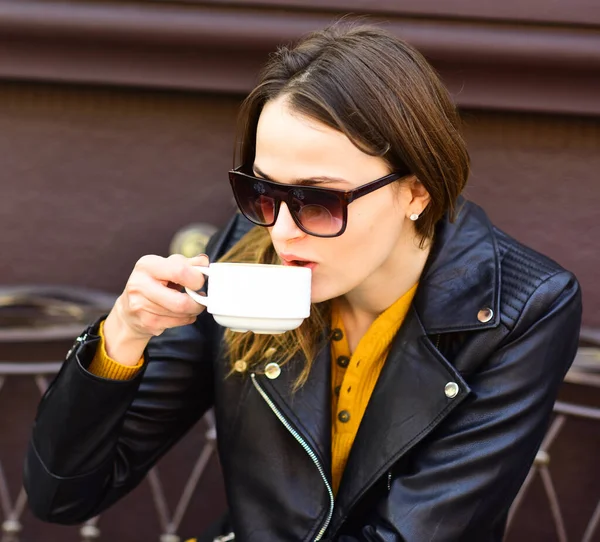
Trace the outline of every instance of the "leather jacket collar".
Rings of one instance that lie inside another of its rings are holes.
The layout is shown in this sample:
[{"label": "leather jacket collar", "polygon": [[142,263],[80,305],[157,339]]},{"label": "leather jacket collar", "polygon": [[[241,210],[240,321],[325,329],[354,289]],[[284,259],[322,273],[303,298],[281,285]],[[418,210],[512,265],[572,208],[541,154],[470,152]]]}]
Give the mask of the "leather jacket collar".
[{"label": "leather jacket collar", "polygon": [[[433,334],[495,327],[499,323],[500,285],[500,275],[498,249],[492,231],[493,227],[485,213],[481,208],[460,198],[457,204],[457,215],[454,223],[450,223],[447,218],[441,221],[437,228],[431,253],[421,280],[421,285],[416,294],[414,304],[427,334]],[[477,317],[479,311],[488,308],[494,312],[492,318],[486,322],[480,322]]]}]

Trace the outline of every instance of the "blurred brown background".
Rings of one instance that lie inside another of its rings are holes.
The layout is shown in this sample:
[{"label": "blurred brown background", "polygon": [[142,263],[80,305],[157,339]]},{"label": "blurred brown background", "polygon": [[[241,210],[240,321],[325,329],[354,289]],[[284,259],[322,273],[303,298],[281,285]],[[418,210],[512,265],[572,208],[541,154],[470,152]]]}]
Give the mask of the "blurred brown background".
[{"label": "blurred brown background", "polygon": [[[234,210],[226,173],[231,166],[236,109],[271,50],[346,13],[368,14],[420,49],[438,69],[460,107],[474,167],[466,195],[482,205],[501,228],[575,272],[584,290],[584,326],[600,329],[600,182],[600,3],[596,0],[506,0],[497,3],[474,0],[377,0],[147,1],[127,2],[0,0],[0,247],[0,285],[45,284],[87,286],[118,294],[137,258],[148,253],[167,254],[174,232],[193,222],[222,225]],[[17,421],[0,420],[0,457],[11,455],[10,494],[18,493],[20,450],[35,408],[35,388],[14,377],[0,395],[0,412],[17,412]],[[569,532],[576,540],[584,530],[579,515],[591,515],[599,495],[600,478],[590,478],[591,469],[574,473],[562,469],[562,489],[580,500],[567,515]],[[116,533],[106,540],[157,540],[153,522],[144,504],[129,504],[102,531]],[[215,462],[195,499],[185,535],[204,524],[224,503]],[[518,517],[511,540],[555,540],[552,527],[539,531],[548,504],[536,506],[530,498],[529,512]],[[563,453],[565,467],[597,457],[598,430],[594,425],[581,427]],[[22,344],[9,350],[0,343],[0,358],[60,359],[61,353]],[[32,523],[20,540],[75,540],[72,528],[44,528]],[[179,452],[194,456],[197,444],[192,435]],[[177,460],[172,462],[170,482],[178,478]],[[143,487],[136,502],[144,502]]]}]

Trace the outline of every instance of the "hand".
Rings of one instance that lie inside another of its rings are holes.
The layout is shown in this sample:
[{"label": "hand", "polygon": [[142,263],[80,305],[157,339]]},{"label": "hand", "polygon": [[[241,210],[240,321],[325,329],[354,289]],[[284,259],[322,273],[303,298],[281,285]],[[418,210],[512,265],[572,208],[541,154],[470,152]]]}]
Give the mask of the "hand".
[{"label": "hand", "polygon": [[197,316],[206,308],[194,301],[191,297],[181,290],[185,287],[198,290],[204,285],[205,276],[193,266],[207,266],[209,262],[208,257],[203,255],[192,258],[176,255],[165,258],[153,255],[149,255],[141,258],[136,264],[128,280],[124,290],[117,300],[104,325],[105,343],[108,355],[121,363],[130,364],[136,363],[150,338],[162,334],[166,329],[193,323]]}]

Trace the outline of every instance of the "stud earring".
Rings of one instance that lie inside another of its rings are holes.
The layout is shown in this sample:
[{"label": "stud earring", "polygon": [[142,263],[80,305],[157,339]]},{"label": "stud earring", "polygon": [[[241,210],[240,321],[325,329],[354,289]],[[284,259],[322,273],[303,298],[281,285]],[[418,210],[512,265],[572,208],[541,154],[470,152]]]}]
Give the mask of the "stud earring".
[{"label": "stud earring", "polygon": [[415,213],[414,213],[412,214],[411,214],[409,218],[411,219],[409,220],[416,221],[419,217],[419,215]]}]

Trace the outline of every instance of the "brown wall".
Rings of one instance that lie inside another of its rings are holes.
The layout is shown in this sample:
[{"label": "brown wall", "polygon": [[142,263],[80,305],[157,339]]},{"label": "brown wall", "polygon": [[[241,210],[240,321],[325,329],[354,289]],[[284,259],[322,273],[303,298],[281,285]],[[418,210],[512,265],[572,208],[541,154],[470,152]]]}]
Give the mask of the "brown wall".
[{"label": "brown wall", "polygon": [[82,285],[117,291],[121,288],[136,260],[146,253],[166,254],[171,236],[180,227],[199,221],[221,225],[233,209],[225,172],[231,165],[233,122],[237,102],[235,98],[143,91],[113,90],[44,85],[4,84],[0,86],[0,154],[3,164],[0,176],[4,194],[0,200],[0,229],[5,254],[0,263],[1,282],[10,284],[43,282]]},{"label": "brown wall", "polygon": [[[238,98],[224,95],[6,83],[0,86],[0,153],[2,157],[0,213],[0,235],[4,256],[0,262],[1,283],[10,284],[27,283],[76,284],[119,292],[137,258],[146,253],[167,254],[169,242],[176,229],[197,221],[221,225],[234,210],[225,173],[232,163],[234,121]],[[600,327],[600,283],[595,280],[600,263],[600,183],[600,120],[591,118],[467,110],[462,112],[473,162],[473,172],[466,195],[484,206],[500,227],[574,271],[581,280],[585,296],[585,324]]]}]

